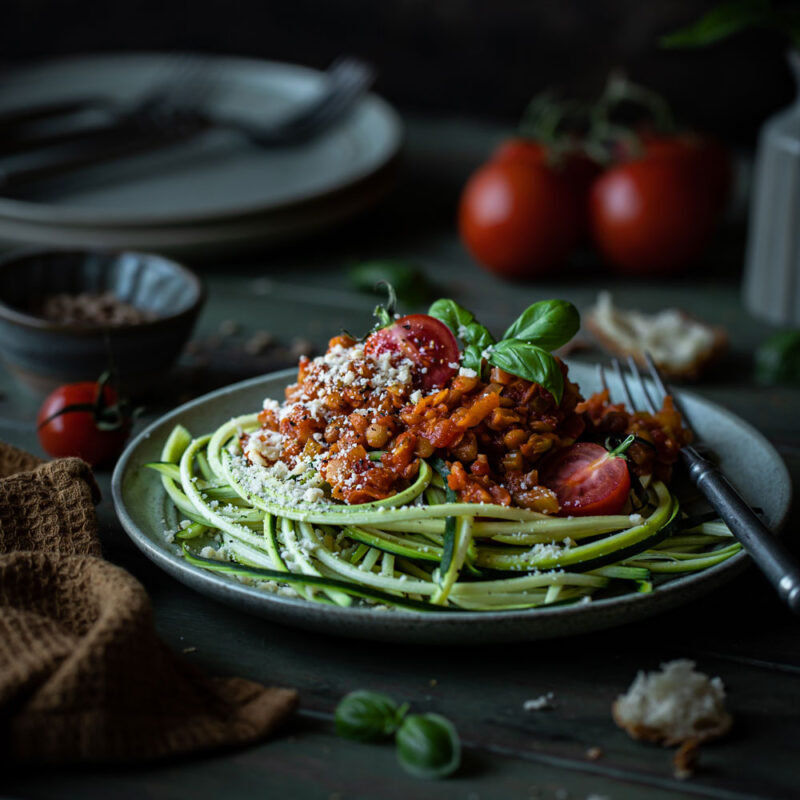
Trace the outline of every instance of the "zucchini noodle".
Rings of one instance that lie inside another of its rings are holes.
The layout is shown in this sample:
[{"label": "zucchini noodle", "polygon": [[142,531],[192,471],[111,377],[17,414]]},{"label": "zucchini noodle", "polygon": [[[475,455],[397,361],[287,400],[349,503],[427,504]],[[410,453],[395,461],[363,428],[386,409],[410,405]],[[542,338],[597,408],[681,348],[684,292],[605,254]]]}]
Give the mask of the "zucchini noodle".
[{"label": "zucchini noodle", "polygon": [[653,575],[688,572],[714,566],[740,550],[725,526],[715,521],[683,526],[678,501],[662,482],[652,481],[642,498],[631,497],[636,513],[604,516],[554,517],[526,509],[494,504],[448,502],[441,474],[423,458],[413,484],[386,499],[351,506],[324,498],[325,485],[312,469],[295,471],[277,479],[268,469],[248,464],[239,447],[239,434],[258,428],[257,414],[233,418],[213,432],[196,438],[178,425],[165,442],[160,461],[146,465],[158,472],[180,530],[167,532],[181,543],[183,556],[191,563],[279,593],[297,595],[310,601],[346,607],[358,603],[418,611],[479,611],[524,609],[588,601],[595,595],[653,591]]}]

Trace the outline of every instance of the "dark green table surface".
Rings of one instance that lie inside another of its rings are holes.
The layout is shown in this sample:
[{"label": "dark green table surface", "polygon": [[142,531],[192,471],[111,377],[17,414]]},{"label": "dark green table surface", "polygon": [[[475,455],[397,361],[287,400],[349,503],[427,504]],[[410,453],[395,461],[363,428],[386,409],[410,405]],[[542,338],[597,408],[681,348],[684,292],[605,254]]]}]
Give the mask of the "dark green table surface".
[{"label": "dark green table surface", "polygon": [[[339,639],[282,627],[229,609],[187,589],[150,564],[128,540],[116,520],[109,492],[109,472],[98,472],[104,495],[98,510],[106,557],[135,573],[151,594],[159,633],[176,650],[211,674],[236,675],[300,689],[301,710],[275,740],[232,753],[213,754],[168,764],[102,769],[43,769],[3,772],[0,791],[10,797],[253,798],[461,798],[467,800],[498,798],[669,798],[674,796],[800,798],[800,624],[780,604],[763,578],[753,568],[710,597],[642,623],[576,638],[498,646],[424,647]],[[189,396],[228,382],[288,365],[309,342],[319,351],[341,326],[360,334],[368,328],[375,298],[355,292],[345,277],[346,266],[363,258],[408,258],[420,264],[439,291],[473,309],[490,326],[501,331],[513,315],[535,299],[564,296],[585,310],[603,287],[611,290],[618,304],[650,311],[674,305],[729,330],[731,347],[725,358],[695,390],[752,423],[774,442],[797,482],[800,477],[800,389],[756,387],[751,377],[753,349],[772,329],[748,316],[739,299],[742,235],[728,228],[700,267],[675,282],[639,283],[612,278],[588,257],[531,284],[504,284],[476,267],[458,245],[453,219],[458,187],[499,132],[459,121],[416,121],[411,122],[406,160],[396,193],[378,209],[336,232],[256,257],[198,266],[209,286],[209,300],[197,327],[194,351],[185,355],[175,379],[151,405],[142,425]],[[679,656],[694,659],[703,671],[723,678],[736,722],[732,735],[703,749],[695,778],[680,782],[672,776],[671,751],[632,741],[611,722],[610,705],[637,673]],[[332,711],[343,693],[366,686],[408,701],[415,710],[441,712],[456,723],[466,749],[462,769],[449,780],[429,784],[409,777],[396,765],[391,747],[370,747],[339,740],[333,733]],[[39,402],[0,371],[0,438],[40,454],[33,423]],[[261,330],[271,332],[279,341],[260,356],[246,353],[243,344]],[[798,554],[800,513],[795,505],[785,532],[788,546]],[[548,692],[554,694],[554,709],[524,712],[523,702]],[[588,348],[575,357],[595,360],[601,354]],[[586,752],[600,746],[603,755],[592,761]],[[242,326],[231,336],[230,319]]]}]

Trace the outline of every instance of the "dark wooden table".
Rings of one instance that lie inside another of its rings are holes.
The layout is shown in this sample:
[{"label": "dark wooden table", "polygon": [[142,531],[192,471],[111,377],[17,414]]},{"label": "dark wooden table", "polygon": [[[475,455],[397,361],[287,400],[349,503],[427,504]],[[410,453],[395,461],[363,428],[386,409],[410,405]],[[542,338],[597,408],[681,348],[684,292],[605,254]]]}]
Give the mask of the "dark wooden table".
[{"label": "dark wooden table", "polygon": [[[278,738],[250,748],[166,764],[107,769],[24,770],[3,773],[0,790],[12,797],[250,798],[271,797],[353,800],[357,798],[559,798],[795,798],[800,796],[800,627],[754,568],[702,601],[640,623],[581,637],[497,646],[425,647],[340,639],[291,629],[234,611],[181,586],[142,557],[122,532],[111,505],[108,473],[98,473],[104,496],[98,511],[106,556],[134,573],[150,591],[159,632],[174,649],[211,674],[236,675],[300,689],[302,708]],[[459,246],[452,219],[459,185],[498,132],[459,122],[411,122],[406,168],[395,196],[372,214],[335,233],[254,259],[200,266],[209,286],[209,300],[198,326],[195,349],[184,357],[175,385],[153,403],[144,424],[190,394],[290,363],[308,339],[319,352],[341,326],[360,334],[368,328],[375,298],[356,292],[344,277],[347,265],[363,258],[408,258],[420,264],[443,296],[452,296],[474,311],[491,327],[502,330],[512,316],[533,300],[561,296],[587,309],[601,288],[610,288],[619,304],[653,311],[673,304],[729,330],[732,346],[724,361],[695,390],[751,422],[775,443],[797,483],[800,476],[800,389],[756,387],[751,377],[753,349],[771,330],[744,313],[738,291],[742,237],[726,233],[702,267],[677,282],[635,283],[615,280],[587,258],[549,278],[527,285],[504,284],[475,267]],[[678,657],[693,658],[704,672],[723,678],[736,722],[732,735],[703,749],[696,775],[686,782],[673,778],[670,750],[634,742],[611,722],[610,705],[637,673]],[[447,781],[424,783],[405,774],[395,762],[392,747],[357,745],[334,736],[332,712],[342,694],[357,688],[373,688],[410,702],[414,710],[442,712],[456,724],[465,748],[463,767]],[[0,438],[39,453],[33,423],[38,403],[0,371]],[[260,331],[270,331],[279,341],[260,355],[247,354],[244,344]],[[551,691],[555,697],[551,711],[525,712],[523,702]],[[800,513],[796,504],[786,529],[787,544],[798,554]],[[586,752],[598,746],[603,754],[594,760]],[[577,357],[595,359],[599,354],[590,350]]]}]

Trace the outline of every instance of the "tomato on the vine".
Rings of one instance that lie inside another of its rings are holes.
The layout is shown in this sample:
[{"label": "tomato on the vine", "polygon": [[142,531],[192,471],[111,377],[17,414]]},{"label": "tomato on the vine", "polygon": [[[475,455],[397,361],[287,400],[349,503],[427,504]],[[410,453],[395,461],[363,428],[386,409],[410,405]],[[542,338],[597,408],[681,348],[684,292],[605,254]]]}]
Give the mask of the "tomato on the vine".
[{"label": "tomato on the vine", "polygon": [[438,319],[425,314],[412,314],[401,317],[389,326],[378,329],[369,335],[365,342],[365,354],[375,357],[385,352],[400,355],[409,359],[419,367],[414,380],[423,390],[443,386],[457,372],[460,356],[458,344],[450,329]]},{"label": "tomato on the vine", "polygon": [[581,233],[588,231],[588,199],[591,186],[602,171],[600,165],[577,146],[558,151],[536,140],[518,137],[508,139],[501,143],[493,154],[491,160],[501,162],[519,162],[543,165],[549,167],[559,174],[573,193],[573,199],[578,208],[578,215],[581,227]]},{"label": "tomato on the vine", "polygon": [[37,429],[40,445],[52,457],[78,457],[94,466],[107,464],[113,461],[120,453],[130,432],[130,420],[120,413],[116,391],[104,382],[86,381],[62,386],[53,391],[44,401],[37,415]]},{"label": "tomato on the vine", "polygon": [[[715,214],[721,212],[726,204],[732,181],[732,166],[730,152],[722,143],[709,136],[690,131],[671,134],[658,133],[652,130],[642,129],[637,132],[639,157],[660,157],[686,159],[696,180],[697,193],[705,194]],[[618,154],[618,160],[632,160],[638,157],[636,153],[627,153],[628,148],[623,148]]]},{"label": "tomato on the vine", "polygon": [[581,209],[569,184],[559,172],[546,164],[520,159],[493,160],[480,168],[471,176],[462,193],[459,211],[459,227],[462,240],[475,259],[492,272],[508,278],[531,278],[539,276],[565,261],[579,239],[581,230]]},{"label": "tomato on the vine", "polygon": [[623,274],[640,275],[669,275],[678,272],[702,254],[712,235],[718,212],[707,190],[700,189],[693,159],[682,153],[647,156],[612,167],[595,182],[590,196],[590,222],[594,244],[608,263]]},{"label": "tomato on the vine", "polygon": [[539,474],[540,483],[555,492],[561,508],[559,512],[563,515],[581,516],[617,514],[621,512],[628,498],[631,486],[630,477],[625,459],[608,451],[600,445],[588,442],[578,442],[555,453],[541,468]]}]

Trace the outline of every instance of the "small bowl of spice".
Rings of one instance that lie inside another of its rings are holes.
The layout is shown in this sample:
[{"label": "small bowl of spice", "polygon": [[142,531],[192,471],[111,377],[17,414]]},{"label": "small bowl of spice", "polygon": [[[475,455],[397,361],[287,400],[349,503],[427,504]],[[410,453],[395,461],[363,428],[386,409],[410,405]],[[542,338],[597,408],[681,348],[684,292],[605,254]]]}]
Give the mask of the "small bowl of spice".
[{"label": "small bowl of spice", "polygon": [[189,338],[206,293],[200,279],[186,267],[159,255],[131,252],[111,253],[92,251],[37,251],[9,257],[0,262],[0,357],[10,372],[22,383],[39,393],[46,393],[62,383],[95,379],[106,370],[113,370],[125,392],[133,396],[146,396],[158,389]]}]

